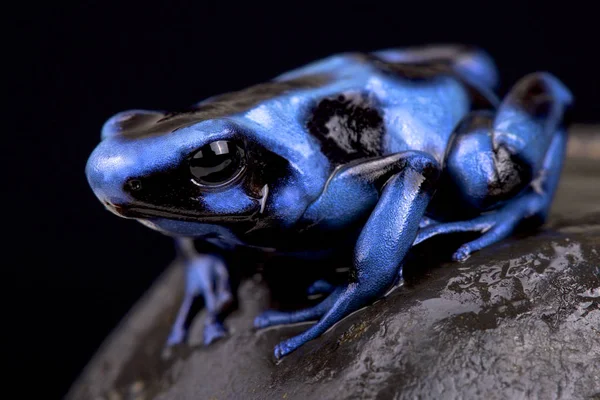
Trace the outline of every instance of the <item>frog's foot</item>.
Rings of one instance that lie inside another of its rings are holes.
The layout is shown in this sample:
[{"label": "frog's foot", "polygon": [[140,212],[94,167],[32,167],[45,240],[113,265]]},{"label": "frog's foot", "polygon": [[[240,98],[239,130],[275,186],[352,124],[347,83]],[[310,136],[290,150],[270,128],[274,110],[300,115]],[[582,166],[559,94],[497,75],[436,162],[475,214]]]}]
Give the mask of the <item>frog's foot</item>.
[{"label": "frog's foot", "polygon": [[220,320],[215,319],[211,316],[207,316],[204,327],[203,336],[203,341],[206,346],[226,336],[228,332],[226,328]]},{"label": "frog's foot", "polygon": [[[446,223],[442,223],[426,226],[420,230],[413,244],[413,246],[418,244],[432,237],[443,234],[462,232],[481,232],[485,234],[478,239],[479,241],[489,234],[489,235],[493,236],[493,231],[489,230],[495,226],[498,219],[496,213],[475,218],[471,220]],[[472,245],[475,241],[462,245],[453,255],[453,259],[458,260],[463,260],[467,258],[470,252],[474,251]]]},{"label": "frog's foot", "polygon": [[189,252],[185,261],[186,275],[186,286],[183,300],[171,332],[165,345],[170,346],[184,343],[188,335],[188,323],[192,316],[190,312],[193,303],[198,296],[203,298],[207,313],[204,329],[204,344],[209,344],[226,335],[227,331],[223,323],[223,318],[230,309],[233,302],[233,296],[230,289],[228,272],[222,260],[216,256],[193,253]]},{"label": "frog's foot", "polygon": [[187,341],[187,330],[183,329],[180,327],[174,326],[171,331],[167,339],[166,346],[169,347],[175,346],[183,343]]},{"label": "frog's foot", "polygon": [[222,265],[223,271],[213,270],[212,275],[208,279],[203,281],[201,292],[203,297],[207,313],[204,324],[203,337],[203,341],[205,345],[209,345],[215,341],[226,336],[228,332],[223,323],[224,317],[233,302],[233,296],[230,290],[228,278],[224,265]]},{"label": "frog's foot", "polygon": [[301,310],[291,311],[287,312],[274,310],[268,310],[262,313],[255,318],[254,323],[254,328],[262,329],[270,326],[291,324],[318,320],[322,316],[330,309],[338,295],[343,289],[337,286],[327,298],[315,306]]},{"label": "frog's foot", "polygon": [[300,346],[296,342],[293,337],[292,339],[287,340],[280,343],[276,345],[274,351],[274,355],[276,359],[280,359],[284,356],[292,352]]},{"label": "frog's foot", "polygon": [[278,359],[294,351],[306,343],[318,337],[336,323],[351,313],[370,303],[382,294],[383,288],[389,286],[390,279],[385,278],[393,278],[393,274],[386,274],[389,275],[378,282],[373,281],[367,282],[352,283],[345,287],[337,289],[325,300],[319,305],[327,309],[317,323],[304,332],[280,343],[274,348],[274,356]]}]

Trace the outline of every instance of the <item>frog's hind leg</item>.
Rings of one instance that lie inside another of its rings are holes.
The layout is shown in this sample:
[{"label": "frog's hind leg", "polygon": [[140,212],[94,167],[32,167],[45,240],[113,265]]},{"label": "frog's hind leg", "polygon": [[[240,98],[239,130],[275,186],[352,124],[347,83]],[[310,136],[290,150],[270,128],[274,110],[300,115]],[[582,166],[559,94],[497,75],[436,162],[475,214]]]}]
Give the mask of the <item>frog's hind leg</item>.
[{"label": "frog's hind leg", "polygon": [[356,244],[354,256],[354,268],[350,283],[334,291],[319,307],[319,312],[326,310],[318,322],[306,331],[279,344],[275,349],[275,356],[279,358],[293,351],[305,343],[316,338],[344,317],[380,298],[397,280],[403,259],[410,248],[416,236],[419,225],[434,190],[439,173],[439,167],[436,161],[425,153],[415,152],[406,152],[401,164],[400,171],[392,175],[384,184],[381,195],[360,234]]},{"label": "frog's hind leg", "polygon": [[454,260],[463,260],[474,252],[510,236],[522,221],[529,219],[539,223],[545,220],[558,183],[564,157],[567,137],[563,122],[563,114],[572,100],[568,90],[552,75],[545,73],[536,73],[523,78],[513,89],[501,105],[496,115],[482,112],[470,114],[458,128],[446,160],[446,170],[442,180],[451,184],[444,184],[434,203],[446,203],[459,208],[468,208],[480,211],[480,216],[470,220],[436,224],[425,227],[419,232],[414,245],[439,234],[470,231],[483,233],[476,240],[463,244],[453,255]]}]

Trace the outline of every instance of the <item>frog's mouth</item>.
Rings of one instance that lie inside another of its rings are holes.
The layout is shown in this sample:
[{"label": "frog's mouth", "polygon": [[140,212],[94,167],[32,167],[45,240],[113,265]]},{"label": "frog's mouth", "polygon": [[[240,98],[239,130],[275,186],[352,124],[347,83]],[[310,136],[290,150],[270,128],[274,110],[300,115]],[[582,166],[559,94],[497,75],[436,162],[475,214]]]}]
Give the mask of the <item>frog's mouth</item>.
[{"label": "frog's mouth", "polygon": [[264,185],[260,192],[260,197],[254,198],[256,206],[244,212],[235,214],[221,213],[217,214],[191,210],[184,208],[152,205],[136,202],[125,204],[114,204],[109,201],[104,201],[105,207],[117,215],[125,218],[136,219],[152,219],[159,218],[176,220],[190,222],[194,222],[214,224],[226,224],[251,221],[256,222],[260,215],[264,213],[269,193],[269,189],[268,185]]},{"label": "frog's mouth", "polygon": [[134,205],[117,205],[107,206],[109,210],[121,217],[135,220],[150,228],[171,236],[180,236],[202,238],[215,241],[222,244],[260,248],[264,251],[274,251],[273,247],[252,245],[240,239],[246,233],[256,228],[258,215],[260,214],[260,209],[245,215],[206,215],[201,213],[186,211],[180,212],[153,207]]},{"label": "frog's mouth", "polygon": [[260,210],[254,210],[245,214],[208,214],[186,210],[176,210],[153,206],[113,204],[107,203],[106,207],[111,211],[119,216],[130,219],[153,219],[160,218],[191,222],[214,224],[227,224],[243,222],[250,222],[255,221],[260,213]]}]

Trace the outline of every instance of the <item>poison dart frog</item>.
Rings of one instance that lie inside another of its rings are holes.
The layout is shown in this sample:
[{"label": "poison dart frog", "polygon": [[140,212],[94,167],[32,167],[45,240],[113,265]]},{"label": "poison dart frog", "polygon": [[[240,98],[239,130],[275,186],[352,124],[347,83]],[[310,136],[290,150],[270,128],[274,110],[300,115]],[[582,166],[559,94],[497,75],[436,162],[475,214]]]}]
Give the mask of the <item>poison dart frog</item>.
[{"label": "poison dart frog", "polygon": [[227,267],[221,259],[195,251],[191,239],[281,252],[316,251],[339,246],[351,253],[352,267],[347,282],[337,286],[316,283],[328,295],[317,306],[293,312],[269,310],[255,317],[255,328],[309,321],[318,321],[303,332],[278,344],[273,353],[279,359],[319,336],[344,317],[380,299],[398,282],[406,255],[413,246],[432,237],[457,232],[472,232],[480,234],[457,248],[452,257],[456,262],[511,235],[521,222],[543,223],[558,183],[567,140],[567,124],[564,117],[572,103],[572,95],[563,83],[549,72],[534,72],[519,79],[503,98],[497,97],[498,73],[491,57],[483,49],[459,45],[441,45],[337,54],[277,76],[270,81],[235,92],[214,96],[178,112],[131,110],[116,114],[103,125],[100,142],[87,160],[86,175],[92,190],[104,206],[119,216],[134,219],[173,238],[185,258],[187,277],[184,299],[166,345],[173,345],[187,340],[186,320],[193,298],[203,296],[207,310],[204,338],[207,343],[226,334],[224,320],[218,316],[232,298]]}]

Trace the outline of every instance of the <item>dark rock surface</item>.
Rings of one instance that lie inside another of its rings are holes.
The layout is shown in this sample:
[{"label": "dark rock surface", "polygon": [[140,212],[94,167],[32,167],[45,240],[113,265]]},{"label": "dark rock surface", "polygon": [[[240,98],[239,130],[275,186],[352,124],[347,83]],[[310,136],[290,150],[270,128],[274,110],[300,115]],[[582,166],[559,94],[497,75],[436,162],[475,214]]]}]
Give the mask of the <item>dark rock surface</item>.
[{"label": "dark rock surface", "polygon": [[172,266],[122,322],[88,366],[69,394],[69,399],[296,399],[387,398],[600,399],[600,161],[594,157],[580,158],[571,152],[561,182],[549,223],[538,232],[510,239],[475,254],[463,263],[434,263],[425,255],[409,268],[405,284],[374,305],[349,316],[324,335],[277,363],[271,354],[276,343],[305,329],[306,325],[273,328],[257,332],[251,328],[254,316],[268,306],[268,291],[260,279],[246,281],[240,286],[241,308],[228,319],[231,336],[206,348],[201,345],[202,315],[196,318],[192,329],[190,346],[165,353],[162,348],[179,303],[183,276],[177,265]]}]

